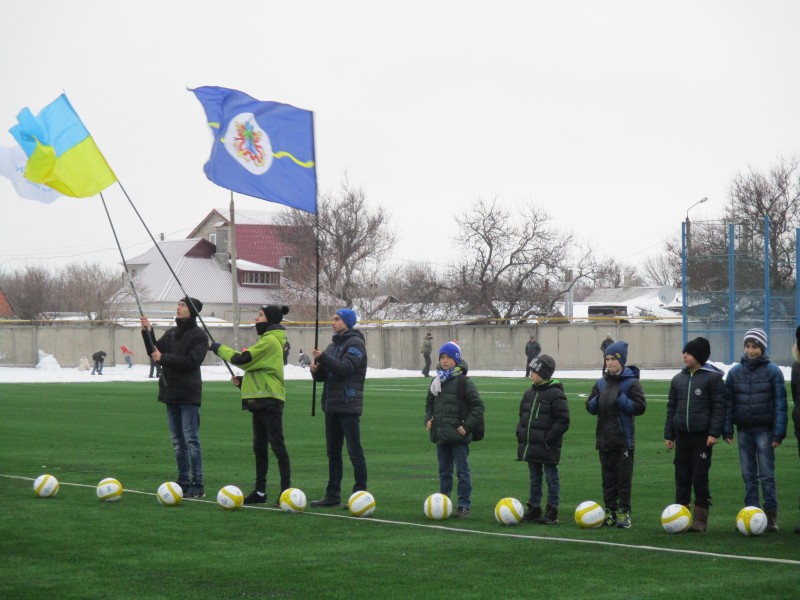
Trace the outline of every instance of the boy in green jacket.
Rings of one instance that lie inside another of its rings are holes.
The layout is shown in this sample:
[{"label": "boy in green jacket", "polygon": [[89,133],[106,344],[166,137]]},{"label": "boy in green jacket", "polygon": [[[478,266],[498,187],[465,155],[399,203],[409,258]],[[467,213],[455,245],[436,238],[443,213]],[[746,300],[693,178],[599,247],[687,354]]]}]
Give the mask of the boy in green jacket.
[{"label": "boy in green jacket", "polygon": [[[244,500],[244,504],[258,504],[267,502],[266,484],[268,465],[268,445],[276,456],[281,479],[281,491],[291,487],[291,476],[290,461],[284,440],[282,417],[285,403],[285,393],[283,363],[283,348],[286,341],[285,329],[280,323],[289,310],[288,306],[262,306],[255,320],[255,325],[259,338],[256,344],[241,352],[217,343],[210,345],[210,351],[246,372],[243,377],[235,376],[230,380],[241,389],[242,409],[251,411],[253,428],[253,447],[256,463],[256,475],[255,488]],[[272,506],[280,506],[279,495]]]}]

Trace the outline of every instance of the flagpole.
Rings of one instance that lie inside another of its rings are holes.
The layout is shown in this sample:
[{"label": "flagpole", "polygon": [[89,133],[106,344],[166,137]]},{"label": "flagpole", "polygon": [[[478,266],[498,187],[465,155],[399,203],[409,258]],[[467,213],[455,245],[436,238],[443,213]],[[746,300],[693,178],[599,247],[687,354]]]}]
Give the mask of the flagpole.
[{"label": "flagpole", "polygon": [[[216,342],[191,299],[188,293],[184,288],[181,282],[146,224],[138,210],[133,203],[130,197],[118,178],[117,183],[148,234],[154,244],[156,249],[161,256],[182,292],[191,305],[193,311],[196,315],[205,331],[212,343]],[[228,362],[223,359],[223,361],[232,377],[234,374]]]},{"label": "flagpole", "polygon": [[[319,321],[320,299],[320,259],[319,236],[319,212],[315,213],[315,244],[316,266],[316,287],[315,314],[315,325],[314,346],[315,350],[319,345]],[[315,416],[316,412],[316,379],[312,379],[312,405],[311,416]]]},{"label": "flagpole", "polygon": [[239,341],[239,328],[240,320],[238,300],[238,276],[236,247],[234,203],[234,195],[232,189],[230,192],[230,223],[229,248],[229,252],[231,259],[231,276],[232,294],[233,316],[233,335],[235,348],[241,348]]}]

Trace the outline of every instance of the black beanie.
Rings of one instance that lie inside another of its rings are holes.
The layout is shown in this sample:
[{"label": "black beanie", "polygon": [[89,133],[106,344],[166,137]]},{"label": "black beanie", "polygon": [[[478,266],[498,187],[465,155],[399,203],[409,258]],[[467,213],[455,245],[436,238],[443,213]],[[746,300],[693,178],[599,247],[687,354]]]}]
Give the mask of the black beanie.
[{"label": "black beanie", "polygon": [[683,350],[683,353],[690,354],[702,365],[708,361],[711,353],[711,349],[709,341],[702,337],[697,337],[687,343]]},{"label": "black beanie", "polygon": [[191,317],[195,317],[201,312],[203,307],[203,303],[198,299],[186,296],[180,300],[185,303],[189,309]]},{"label": "black beanie", "polygon": [[289,306],[284,306],[266,305],[261,308],[266,318],[268,323],[277,324],[281,323],[284,315],[288,314],[289,310]]},{"label": "black beanie", "polygon": [[556,366],[555,360],[551,356],[543,354],[531,360],[529,364],[530,369],[541,377],[545,382],[551,379],[554,373]]}]

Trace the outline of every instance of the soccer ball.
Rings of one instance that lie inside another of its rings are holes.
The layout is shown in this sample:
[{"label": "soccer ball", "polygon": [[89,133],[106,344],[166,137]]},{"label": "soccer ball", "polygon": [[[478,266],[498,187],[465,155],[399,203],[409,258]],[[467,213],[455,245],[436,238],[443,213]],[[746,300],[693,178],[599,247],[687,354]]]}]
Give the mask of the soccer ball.
[{"label": "soccer ball", "polygon": [[754,536],[761,535],[766,530],[767,524],[767,518],[765,512],[758,507],[750,506],[740,509],[736,519],[737,528],[742,535],[749,536]]},{"label": "soccer ball", "polygon": [[661,524],[665,531],[669,533],[680,533],[688,530],[692,523],[692,516],[689,510],[686,506],[679,504],[671,504],[664,509],[661,516]]},{"label": "soccer ball", "polygon": [[98,498],[104,502],[117,502],[121,497],[123,492],[123,488],[121,484],[117,479],[111,478],[105,478],[99,482],[96,489]]},{"label": "soccer ball", "polygon": [[59,489],[59,484],[56,478],[48,474],[43,474],[34,481],[33,486],[34,491],[38,496],[43,498],[52,497],[56,495]]},{"label": "soccer ball", "polygon": [[358,517],[366,517],[372,515],[376,507],[376,502],[374,497],[368,491],[358,491],[351,495],[348,501],[348,508],[352,515]]},{"label": "soccer ball", "polygon": [[280,505],[284,512],[291,513],[297,513],[304,512],[307,504],[307,499],[303,491],[297,488],[288,488],[282,492],[279,499]]},{"label": "soccer ball", "polygon": [[183,498],[183,491],[180,485],[174,482],[165,482],[157,489],[157,498],[160,504],[164,506],[176,506],[180,504]]},{"label": "soccer ball", "polygon": [[574,517],[576,524],[583,529],[588,529],[600,527],[604,523],[605,513],[602,507],[596,501],[585,501],[576,506]]},{"label": "soccer ball", "polygon": [[517,525],[521,522],[524,512],[522,504],[517,499],[508,497],[500,500],[496,505],[494,512],[495,517],[498,523],[505,525]]},{"label": "soccer ball", "polygon": [[234,510],[239,508],[243,505],[244,497],[242,491],[237,487],[233,485],[229,485],[220,489],[217,495],[217,502],[223,509],[230,510]]},{"label": "soccer ball", "polygon": [[424,503],[423,508],[424,513],[427,518],[433,520],[445,520],[451,515],[453,507],[451,500],[446,494],[436,493],[427,497]]}]

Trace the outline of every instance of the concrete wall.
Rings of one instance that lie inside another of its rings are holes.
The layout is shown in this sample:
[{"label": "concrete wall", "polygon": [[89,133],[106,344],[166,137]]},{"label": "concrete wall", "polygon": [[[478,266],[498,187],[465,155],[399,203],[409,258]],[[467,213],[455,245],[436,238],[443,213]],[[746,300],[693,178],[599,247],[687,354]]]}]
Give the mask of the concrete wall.
[{"label": "concrete wall", "polygon": [[[442,344],[452,339],[457,340],[471,369],[485,370],[523,370],[525,366],[524,348],[531,334],[536,334],[544,353],[554,356],[560,369],[592,369],[601,367],[600,343],[609,332],[615,340],[629,341],[629,363],[644,368],[675,368],[681,364],[682,329],[680,324],[648,323],[626,324],[563,323],[527,326],[467,325],[448,325],[432,327],[392,327],[370,326],[363,328],[370,366],[377,368],[421,369],[423,363],[420,348],[425,332],[432,331],[434,355]],[[6,322],[0,325],[0,366],[32,366],[36,364],[38,349],[55,356],[62,367],[76,366],[82,356],[90,357],[97,349],[108,352],[106,365],[125,364],[119,347],[124,344],[133,351],[135,364],[148,364],[139,329],[122,327],[93,327],[87,324],[40,326],[13,325]],[[287,336],[291,346],[289,361],[295,365],[300,348],[309,353],[314,346],[315,331],[312,326],[287,325]],[[770,353],[776,363],[783,366],[791,365],[790,347],[794,340],[793,331],[787,334],[775,332],[771,335]],[[712,345],[712,360],[727,362],[723,333],[709,335]],[[216,327],[210,328],[214,340],[234,347],[232,326]],[[256,337],[253,325],[240,326],[240,347],[245,347]],[[331,331],[328,324],[320,324],[318,345],[323,348],[331,341]],[[216,364],[219,359],[210,353],[204,364]],[[159,337],[164,329],[156,328]]]}]

